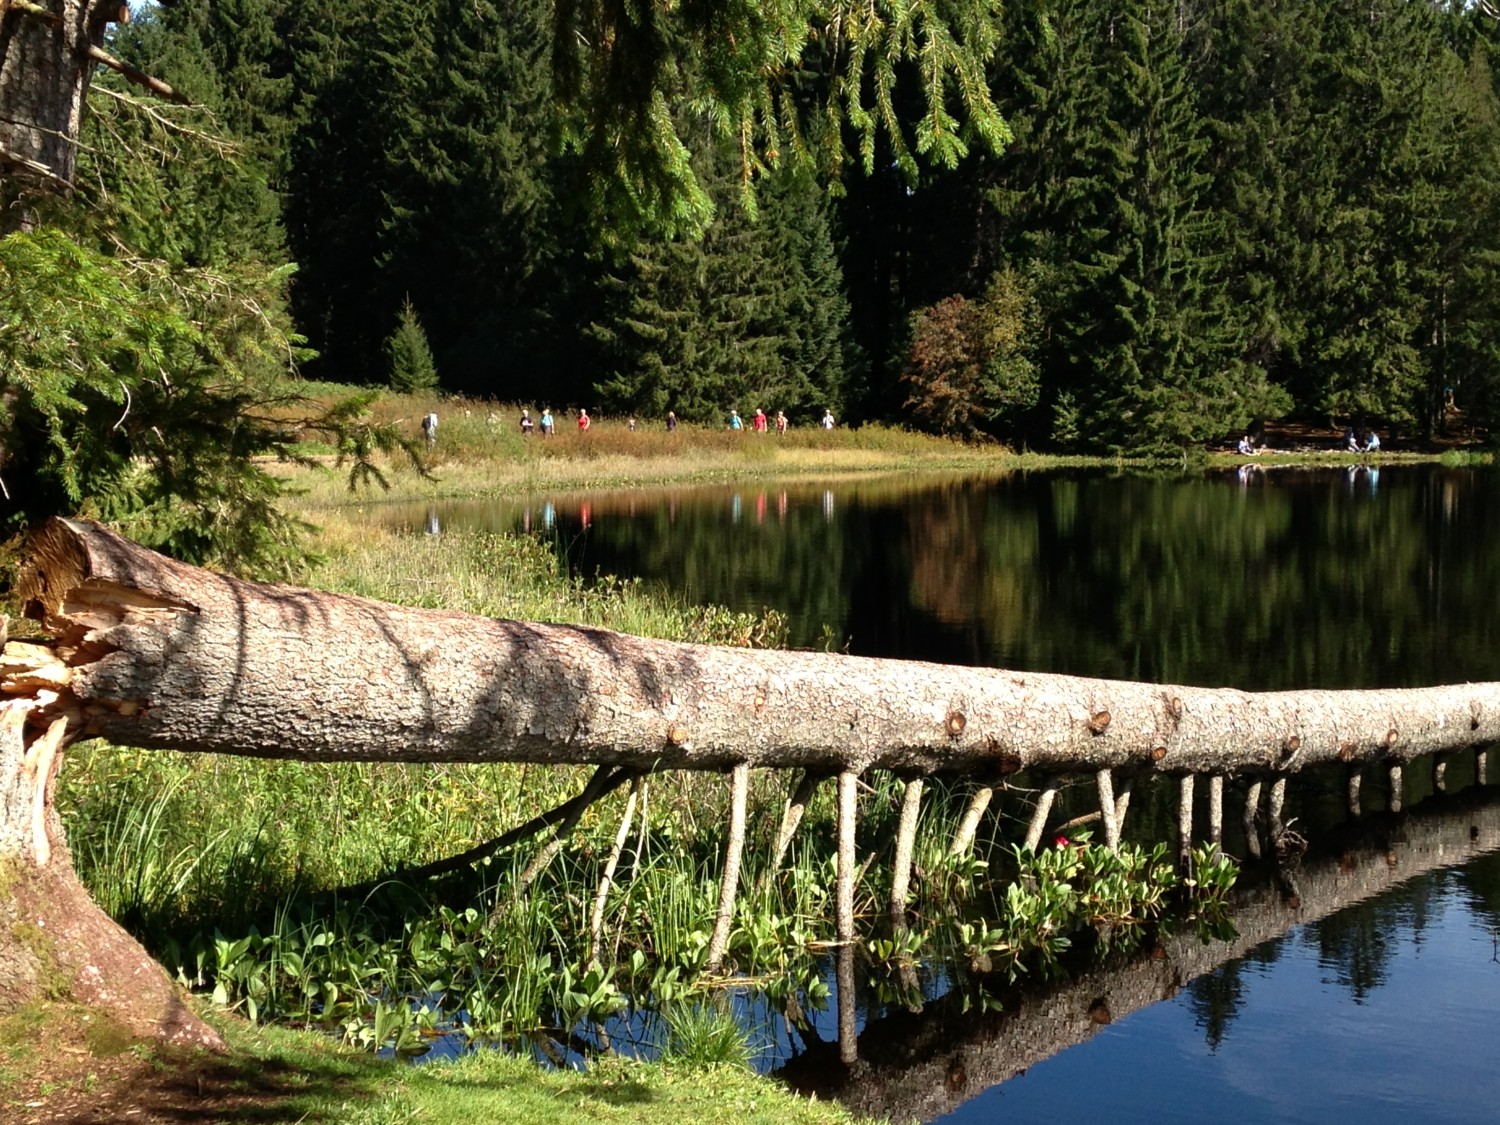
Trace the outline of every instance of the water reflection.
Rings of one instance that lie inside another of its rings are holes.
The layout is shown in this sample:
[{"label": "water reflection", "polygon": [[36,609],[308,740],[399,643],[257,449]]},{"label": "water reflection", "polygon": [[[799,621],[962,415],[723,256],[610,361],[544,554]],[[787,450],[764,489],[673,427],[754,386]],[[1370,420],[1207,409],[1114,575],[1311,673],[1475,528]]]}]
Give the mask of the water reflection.
[{"label": "water reflection", "polygon": [[[1438,798],[1411,815],[1374,817],[1323,858],[1309,858],[1294,875],[1292,888],[1267,884],[1239,893],[1232,941],[1203,940],[1198,933],[1165,934],[1141,957],[1088,967],[1061,982],[1002,995],[1002,1011],[979,1011],[962,991],[953,991],[918,1012],[888,1011],[863,1026],[853,1068],[838,1067],[832,1044],[808,1050],[779,1072],[799,1088],[838,1097],[859,1112],[899,1120],[1030,1121],[1085,1112],[1099,1100],[1084,1088],[1107,1089],[1111,1121],[1202,1120],[1208,1106],[1183,1101],[1185,1088],[1216,1099],[1233,1093],[1220,1088],[1242,1049],[1258,1052],[1265,1046],[1263,1008],[1290,1007],[1311,1026],[1286,1027],[1281,1034],[1317,1040],[1327,1031],[1344,1036],[1316,1050],[1282,1052],[1256,1085],[1315,1090],[1330,1064],[1347,1068],[1339,1086],[1390,1083],[1393,1076],[1360,1063],[1373,1040],[1407,1042],[1411,1005],[1424,1006],[1427,1041],[1418,1049],[1447,1055],[1450,1064],[1423,1076],[1402,1065],[1397,1104],[1432,1103],[1432,1085],[1448,1083],[1454,1066],[1489,1075],[1489,1016],[1500,997],[1500,963],[1491,964],[1500,903],[1500,804]],[[1038,1084],[1028,1072],[1061,1052],[1089,1044],[1046,1065],[1066,1068],[1066,1077]],[[1339,1010],[1338,995],[1365,1013],[1372,1024],[1349,1026]],[[1286,1120],[1284,1105],[1269,1114],[1245,1106],[1245,1120]],[[1168,1041],[1156,1037],[1162,1020],[1175,1021]],[[1329,1120],[1327,1106],[1296,1119]],[[1163,1052],[1172,1078],[1159,1080]]]},{"label": "water reflection", "polygon": [[[1432,466],[1295,470],[1256,465],[1209,476],[1151,477],[1077,473],[781,485],[774,492],[777,519],[769,520],[769,492],[716,488],[549,496],[520,501],[451,503],[439,508],[444,526],[508,530],[537,525],[554,536],[574,571],[662,581],[692,601],[755,611],[771,606],[790,616],[793,645],[812,647],[831,635],[856,653],[1126,678],[1267,689],[1412,685],[1500,678],[1500,618],[1492,611],[1500,576],[1500,496],[1495,469]],[[424,512],[381,508],[377,515],[418,529]]]}]

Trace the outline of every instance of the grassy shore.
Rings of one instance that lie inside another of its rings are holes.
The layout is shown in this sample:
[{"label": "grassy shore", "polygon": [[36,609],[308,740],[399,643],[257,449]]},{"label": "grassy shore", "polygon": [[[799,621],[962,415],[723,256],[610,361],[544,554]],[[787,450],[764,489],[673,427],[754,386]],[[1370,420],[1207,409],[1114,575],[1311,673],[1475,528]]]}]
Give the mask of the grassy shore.
[{"label": "grassy shore", "polygon": [[[1063,463],[1015,454],[997,445],[969,445],[885,427],[790,431],[787,435],[736,433],[685,424],[669,434],[658,424],[630,430],[624,419],[601,419],[581,434],[570,420],[554,438],[522,437],[514,425],[520,407],[451,400],[443,404],[436,447],[424,453],[422,469],[399,457],[382,462],[388,488],[370,495],[391,500],[421,500],[478,496],[500,491],[534,491],[794,477],[834,477],[889,472],[959,470],[976,472]],[[349,502],[347,481],[331,452],[308,446],[319,462],[316,467],[277,467],[299,494],[298,504],[320,510]],[[374,420],[413,431],[422,406],[420,400],[385,395],[376,405]]]},{"label": "grassy shore", "polygon": [[[555,437],[522,436],[517,424],[523,404],[388,393],[378,396],[371,409],[371,421],[391,425],[411,439],[420,439],[419,419],[431,410],[440,415],[437,445],[423,456],[425,473],[403,458],[382,462],[388,487],[373,497],[402,501],[480,496],[499,491],[534,491],[805,477],[829,478],[928,471],[993,473],[1084,467],[1119,468],[1226,468],[1248,463],[1267,468],[1489,461],[1493,455],[1478,447],[1431,446],[1387,449],[1376,455],[1353,455],[1339,448],[1337,431],[1297,426],[1273,427],[1273,447],[1251,458],[1234,453],[1229,441],[1166,458],[1063,456],[1020,451],[995,443],[966,443],[877,424],[824,431],[811,424],[794,427],[784,436],[686,424],[669,434],[660,419],[638,419],[633,431],[625,417],[597,417],[586,432],[579,432],[574,419],[560,413]],[[315,467],[278,466],[275,471],[288,478],[304,508],[321,510],[349,503],[347,480],[330,448],[309,444],[306,451],[320,463]],[[315,399],[335,398],[333,389],[320,385],[309,388]],[[526,405],[536,419],[539,407]]]}]

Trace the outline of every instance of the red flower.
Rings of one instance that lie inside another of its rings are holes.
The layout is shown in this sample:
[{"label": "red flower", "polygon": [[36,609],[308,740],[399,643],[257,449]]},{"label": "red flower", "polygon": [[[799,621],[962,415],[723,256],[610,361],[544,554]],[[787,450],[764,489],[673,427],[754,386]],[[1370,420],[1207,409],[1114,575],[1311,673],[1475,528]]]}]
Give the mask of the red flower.
[{"label": "red flower", "polygon": [[1055,839],[1055,846],[1059,848],[1069,847],[1071,842],[1064,836],[1059,835]]}]

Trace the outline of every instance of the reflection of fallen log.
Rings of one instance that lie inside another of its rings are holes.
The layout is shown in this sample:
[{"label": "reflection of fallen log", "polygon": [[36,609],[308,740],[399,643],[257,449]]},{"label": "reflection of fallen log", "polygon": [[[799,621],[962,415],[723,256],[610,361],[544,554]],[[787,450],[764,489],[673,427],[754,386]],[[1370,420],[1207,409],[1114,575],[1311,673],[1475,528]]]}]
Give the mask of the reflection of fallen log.
[{"label": "reflection of fallen log", "polygon": [[1500,849],[1500,805],[1439,798],[1405,816],[1373,818],[1363,846],[1329,858],[1307,861],[1282,890],[1265,884],[1238,892],[1233,915],[1238,934],[1231,942],[1202,941],[1192,932],[1172,936],[1126,966],[1086,970],[1060,983],[1017,993],[1000,1013],[963,1012],[962,997],[953,993],[929,1004],[918,1014],[897,1011],[866,1027],[858,1039],[859,1060],[835,1090],[825,1084],[842,1072],[819,1047],[790,1063],[781,1076],[806,1089],[836,1096],[857,1113],[900,1121],[934,1119],[989,1088],[1090,1037],[1105,1024],[1172,996],[1191,981],[1300,925],[1316,921],[1415,878]]}]

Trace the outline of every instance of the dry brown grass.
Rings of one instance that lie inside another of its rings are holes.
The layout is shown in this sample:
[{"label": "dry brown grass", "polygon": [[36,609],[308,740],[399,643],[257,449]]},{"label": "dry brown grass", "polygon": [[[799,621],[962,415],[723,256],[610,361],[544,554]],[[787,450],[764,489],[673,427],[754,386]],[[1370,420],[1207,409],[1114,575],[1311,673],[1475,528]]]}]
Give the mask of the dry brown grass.
[{"label": "dry brown grass", "polygon": [[[970,445],[880,426],[825,431],[809,426],[793,429],[783,437],[684,424],[669,434],[659,419],[630,430],[624,418],[599,418],[584,434],[572,419],[560,417],[555,437],[521,436],[517,423],[521,406],[473,400],[381,395],[372,411],[375,421],[392,423],[416,436],[421,415],[435,408],[440,418],[437,444],[428,461],[429,480],[408,464],[390,460],[382,465],[390,488],[380,498],[405,501],[479,495],[505,490],[551,490],[784,477],[836,477],[898,471],[946,469],[985,470],[1019,466],[1024,461],[998,445]],[[301,493],[301,505],[316,508],[347,503],[350,499],[344,475],[328,456],[318,469],[277,467]]]}]

